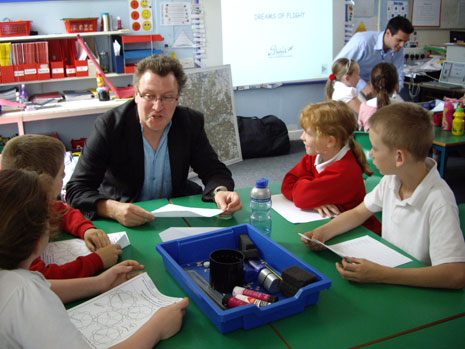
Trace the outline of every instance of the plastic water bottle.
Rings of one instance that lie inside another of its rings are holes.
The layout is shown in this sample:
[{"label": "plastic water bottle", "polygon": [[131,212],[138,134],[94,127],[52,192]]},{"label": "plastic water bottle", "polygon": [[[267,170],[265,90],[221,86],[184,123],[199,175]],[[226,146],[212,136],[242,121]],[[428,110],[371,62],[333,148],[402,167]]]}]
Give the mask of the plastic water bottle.
[{"label": "plastic water bottle", "polygon": [[28,100],[28,94],[26,90],[25,84],[21,84],[20,93],[20,99],[21,103],[26,103]]},{"label": "plastic water bottle", "polygon": [[257,179],[255,187],[251,190],[251,196],[250,205],[251,209],[250,224],[251,224],[258,229],[268,236],[271,234],[272,219],[271,218],[271,209],[272,205],[271,198],[271,191],[268,185],[268,178],[262,178],[258,180]]}]

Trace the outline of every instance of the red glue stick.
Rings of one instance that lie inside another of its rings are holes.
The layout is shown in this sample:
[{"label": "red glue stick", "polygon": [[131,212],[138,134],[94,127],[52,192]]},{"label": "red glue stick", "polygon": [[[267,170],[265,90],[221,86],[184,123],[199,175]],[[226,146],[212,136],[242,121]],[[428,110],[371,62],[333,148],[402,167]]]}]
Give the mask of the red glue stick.
[{"label": "red glue stick", "polygon": [[241,294],[271,303],[278,301],[278,297],[271,295],[251,290],[239,286],[235,286],[232,292],[233,296],[236,296]]},{"label": "red glue stick", "polygon": [[224,295],[223,299],[222,300],[223,305],[227,306],[228,308],[232,308],[245,305],[249,305],[250,304],[246,302],[235,297],[227,295]]},{"label": "red glue stick", "polygon": [[235,297],[248,303],[257,305],[259,307],[270,305],[271,303],[261,300],[251,297],[250,297],[243,295],[239,295],[239,294],[235,296]]}]

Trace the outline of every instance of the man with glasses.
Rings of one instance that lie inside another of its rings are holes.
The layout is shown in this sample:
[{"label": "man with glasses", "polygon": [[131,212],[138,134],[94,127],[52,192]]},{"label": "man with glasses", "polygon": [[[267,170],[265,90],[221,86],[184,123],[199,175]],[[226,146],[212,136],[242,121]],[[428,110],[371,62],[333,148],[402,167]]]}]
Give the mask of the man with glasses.
[{"label": "man with glasses", "polygon": [[[202,199],[206,201],[215,201],[219,208],[223,209],[225,217],[243,208],[239,196],[235,191],[231,173],[219,159],[209,142],[204,129],[204,119],[202,114],[194,110],[178,105],[178,99],[187,78],[180,63],[172,57],[154,55],[139,62],[133,78],[133,85],[135,89],[135,98],[97,118],[92,134],[87,140],[81,156],[74,172],[66,188],[66,200],[74,207],[79,209],[90,219],[99,216],[112,218],[126,226],[138,226],[155,219],[150,213],[132,202],[192,195],[202,193]],[[190,166],[197,173],[205,186],[203,190],[199,185],[187,179]]]},{"label": "man with glasses", "polygon": [[373,31],[359,32],[354,35],[334,59],[347,58],[356,60],[360,67],[360,80],[356,88],[363,93],[368,99],[374,91],[369,82],[371,72],[374,66],[382,62],[386,62],[394,64],[399,74],[399,92],[402,88],[404,83],[404,52],[403,48],[410,39],[410,34],[415,30],[409,20],[400,16],[391,19],[388,23],[385,31],[377,32]]}]

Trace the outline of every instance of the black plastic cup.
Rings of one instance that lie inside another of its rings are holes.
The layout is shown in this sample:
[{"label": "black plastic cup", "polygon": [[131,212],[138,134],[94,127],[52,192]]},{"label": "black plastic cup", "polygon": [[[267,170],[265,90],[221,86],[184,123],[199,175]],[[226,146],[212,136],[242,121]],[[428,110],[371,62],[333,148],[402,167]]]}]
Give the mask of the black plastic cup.
[{"label": "black plastic cup", "polygon": [[110,100],[110,96],[109,91],[103,90],[104,91],[99,91],[98,94],[99,101],[108,101]]},{"label": "black plastic cup", "polygon": [[234,287],[243,285],[244,281],[244,275],[243,266],[244,256],[240,251],[229,249],[214,250],[210,255],[210,285],[219,292],[224,293],[231,293]]}]

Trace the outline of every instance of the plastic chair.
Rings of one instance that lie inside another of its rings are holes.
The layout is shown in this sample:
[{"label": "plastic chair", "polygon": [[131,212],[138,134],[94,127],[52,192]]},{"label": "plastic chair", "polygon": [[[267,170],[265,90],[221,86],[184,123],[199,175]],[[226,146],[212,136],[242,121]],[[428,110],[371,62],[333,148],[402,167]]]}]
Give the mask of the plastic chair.
[{"label": "plastic chair", "polygon": [[[369,139],[368,132],[359,131],[355,131],[354,134],[354,139],[361,145],[363,149],[368,162],[372,171],[374,172],[373,175],[374,176],[382,177],[383,176],[379,171],[374,164],[372,159],[369,154],[370,151],[372,147],[371,143]],[[368,177],[364,173],[364,178]]]}]

